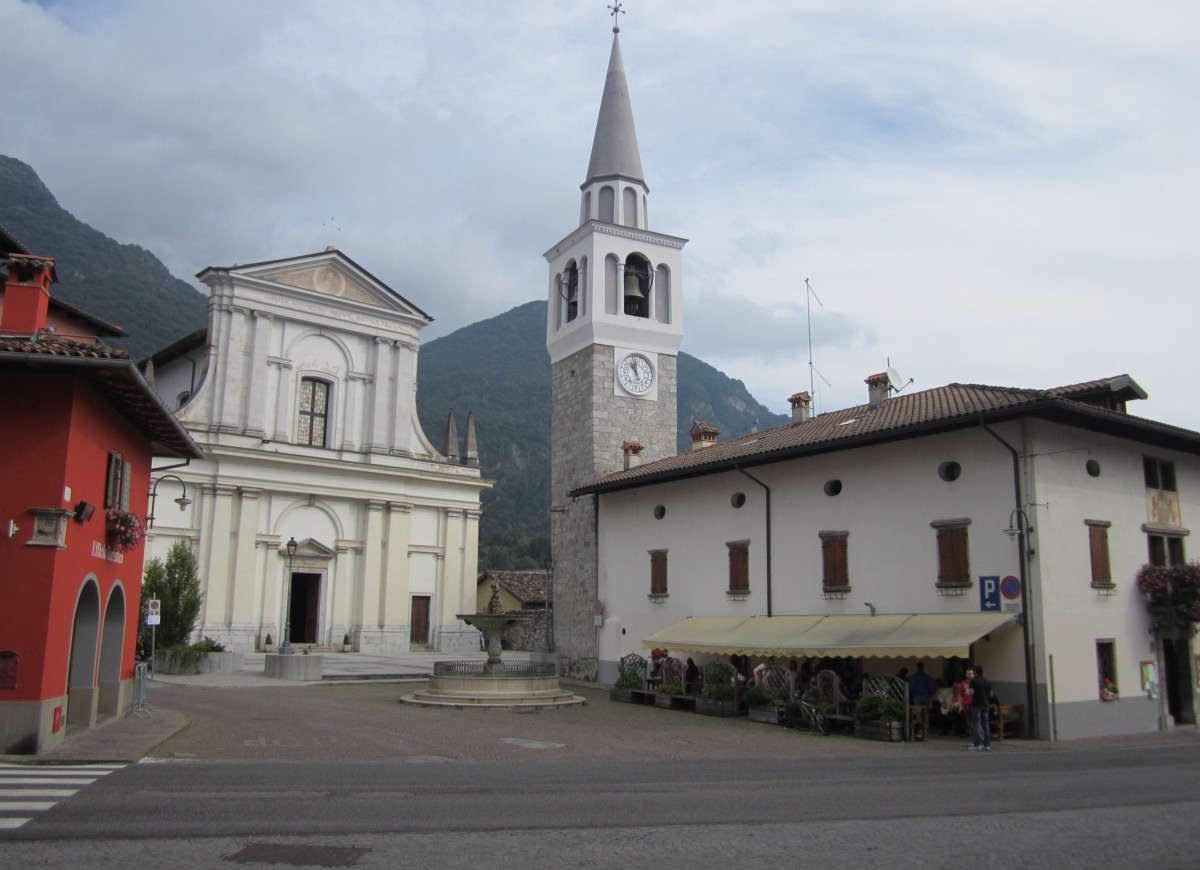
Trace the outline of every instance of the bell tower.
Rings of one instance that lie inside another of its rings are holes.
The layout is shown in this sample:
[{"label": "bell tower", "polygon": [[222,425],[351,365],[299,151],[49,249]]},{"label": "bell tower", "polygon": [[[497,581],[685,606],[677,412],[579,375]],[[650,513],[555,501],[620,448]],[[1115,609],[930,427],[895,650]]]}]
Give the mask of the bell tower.
[{"label": "bell tower", "polygon": [[544,255],[549,263],[547,344],[552,364],[552,421],[551,542],[554,565],[554,642],[564,676],[596,680],[598,668],[596,616],[602,617],[604,601],[598,582],[595,503],[591,498],[571,499],[569,492],[599,476],[622,469],[624,442],[645,444],[645,462],[676,454],[677,402],[676,363],[682,336],[682,250],[687,240],[650,230],[648,216],[649,189],[643,174],[617,27],[614,36],[587,174],[582,184],[579,225]]}]

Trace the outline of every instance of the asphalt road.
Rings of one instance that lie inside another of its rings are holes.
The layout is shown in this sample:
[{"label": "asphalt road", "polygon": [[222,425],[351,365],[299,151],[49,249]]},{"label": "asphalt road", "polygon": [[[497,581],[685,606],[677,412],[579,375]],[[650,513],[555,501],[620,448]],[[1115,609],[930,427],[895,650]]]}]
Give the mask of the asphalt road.
[{"label": "asphalt road", "polygon": [[534,713],[433,710],[398,705],[402,686],[376,686],[261,690],[160,689],[153,701],[186,705],[193,724],[153,753],[157,761],[117,769],[13,831],[0,834],[0,866],[261,866],[460,867],[481,862],[516,867],[725,867],[758,864],[871,867],[1200,867],[1200,743],[1089,748],[1020,743],[998,745],[992,753],[968,753],[958,739],[900,746],[788,731],[776,727],[610,703],[597,692],[587,707]]}]

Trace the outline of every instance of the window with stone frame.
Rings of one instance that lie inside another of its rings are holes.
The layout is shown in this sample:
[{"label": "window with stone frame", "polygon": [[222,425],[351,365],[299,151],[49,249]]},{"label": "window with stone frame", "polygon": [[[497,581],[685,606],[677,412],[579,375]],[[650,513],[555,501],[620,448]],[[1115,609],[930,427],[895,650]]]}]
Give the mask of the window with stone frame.
[{"label": "window with stone frame", "polygon": [[848,571],[848,531],[823,531],[818,534],[822,544],[823,574],[823,592],[848,591],[850,586]]},{"label": "window with stone frame", "polygon": [[1148,558],[1150,563],[1156,565],[1174,565],[1183,564],[1186,560],[1184,549],[1184,540],[1182,535],[1156,534],[1147,534],[1148,548]]},{"label": "window with stone frame", "polygon": [[1109,521],[1091,520],[1085,520],[1085,524],[1088,530],[1091,573],[1091,586],[1098,588],[1107,588],[1113,586],[1110,560],[1108,531],[1111,525]]},{"label": "window with stone frame", "polygon": [[971,586],[968,538],[968,528],[971,520],[963,519],[936,521],[931,524],[937,533],[937,549],[938,567],[937,588],[942,589],[959,589]]},{"label": "window with stone frame", "polygon": [[749,562],[748,558],[749,546],[749,540],[727,542],[729,562],[729,585],[728,592],[735,594],[745,594],[749,592]]},{"label": "window with stone frame", "polygon": [[667,573],[667,550],[653,550],[649,551],[651,563],[651,584],[650,593],[651,597],[664,597],[668,596]]},{"label": "window with stone frame", "polygon": [[301,382],[298,409],[297,444],[319,447],[327,446],[330,386],[328,382],[317,378],[303,378]]}]

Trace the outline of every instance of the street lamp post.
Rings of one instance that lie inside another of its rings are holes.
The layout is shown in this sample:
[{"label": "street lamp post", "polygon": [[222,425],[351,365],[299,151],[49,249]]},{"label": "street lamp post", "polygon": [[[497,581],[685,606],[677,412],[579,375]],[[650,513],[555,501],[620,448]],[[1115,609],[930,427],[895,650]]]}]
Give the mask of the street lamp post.
[{"label": "street lamp post", "polygon": [[1033,640],[1035,636],[1032,623],[1031,598],[1028,588],[1030,573],[1029,560],[1036,553],[1029,541],[1034,529],[1023,509],[1017,508],[1010,512],[1009,527],[1003,531],[1012,540],[1016,542],[1019,554],[1020,594],[1022,611],[1020,620],[1025,656],[1026,703],[1029,717],[1029,733],[1035,739],[1038,735],[1038,720],[1036,691],[1036,669]]},{"label": "street lamp post", "polygon": [[284,620],[283,639],[279,651],[280,655],[293,655],[294,651],[290,643],[290,589],[292,580],[294,557],[298,547],[297,542],[293,535],[286,544],[286,551],[288,555],[288,573],[285,584],[284,607]]}]

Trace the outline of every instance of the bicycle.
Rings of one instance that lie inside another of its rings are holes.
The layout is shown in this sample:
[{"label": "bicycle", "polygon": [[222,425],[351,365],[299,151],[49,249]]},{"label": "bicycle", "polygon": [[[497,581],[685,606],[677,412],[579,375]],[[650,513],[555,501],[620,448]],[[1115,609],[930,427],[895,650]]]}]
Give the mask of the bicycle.
[{"label": "bicycle", "polygon": [[815,731],[824,736],[829,736],[831,732],[830,723],[825,713],[814,703],[801,698],[793,704],[794,713],[807,719],[810,731]]}]

